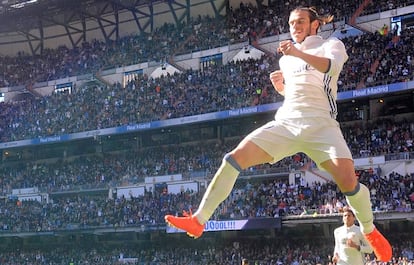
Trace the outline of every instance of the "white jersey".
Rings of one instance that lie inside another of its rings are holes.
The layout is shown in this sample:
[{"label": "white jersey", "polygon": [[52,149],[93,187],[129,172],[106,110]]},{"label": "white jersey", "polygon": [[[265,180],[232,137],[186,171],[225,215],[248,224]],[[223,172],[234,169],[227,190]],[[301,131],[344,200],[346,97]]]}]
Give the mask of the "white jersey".
[{"label": "white jersey", "polygon": [[344,64],[348,58],[344,44],[338,38],[330,38],[325,40],[316,35],[309,36],[300,44],[296,43],[295,47],[302,51],[312,55],[328,58],[330,59],[330,66],[327,73],[320,72],[298,57],[287,55],[282,56],[279,62],[280,68],[283,73],[285,85],[284,92],[284,102],[277,112],[275,117],[283,119],[286,118],[329,117],[335,119],[337,114],[337,106],[336,102],[337,96],[337,81]]},{"label": "white jersey", "polygon": [[[338,252],[339,260],[336,265],[365,265],[365,253],[372,253],[373,249],[366,240],[358,226],[354,225],[347,227],[344,225],[339,227],[334,230],[335,245],[334,254]],[[351,239],[355,243],[360,246],[360,250],[350,247],[346,244],[347,239]]]},{"label": "white jersey", "polygon": [[352,155],[340,129],[339,123],[335,120],[337,112],[336,100],[337,96],[337,80],[344,64],[348,57],[343,43],[335,37],[325,40],[318,36],[309,36],[300,44],[294,44],[298,49],[309,54],[330,59],[330,65],[327,73],[322,73],[312,67],[302,59],[288,55],[282,56],[279,62],[284,80],[284,92],[285,98],[283,104],[276,113],[275,119],[250,133],[245,139],[253,142],[270,155],[273,159],[270,163],[275,163],[286,157],[302,152],[306,154],[322,168],[321,164],[325,161],[340,158],[352,159]]}]

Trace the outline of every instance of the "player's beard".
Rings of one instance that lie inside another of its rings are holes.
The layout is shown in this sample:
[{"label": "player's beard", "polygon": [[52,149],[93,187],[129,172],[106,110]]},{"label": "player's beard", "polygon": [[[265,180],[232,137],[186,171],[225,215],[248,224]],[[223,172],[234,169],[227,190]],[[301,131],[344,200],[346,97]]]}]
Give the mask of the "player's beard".
[{"label": "player's beard", "polygon": [[302,40],[298,41],[296,41],[294,42],[301,43],[307,38],[307,37],[312,35],[311,32],[311,25],[309,25],[309,28],[308,26],[307,31],[305,35]]},{"label": "player's beard", "polygon": [[311,32],[311,24],[310,24],[307,30],[307,34],[305,36],[302,41],[303,42],[307,37],[312,35]]}]

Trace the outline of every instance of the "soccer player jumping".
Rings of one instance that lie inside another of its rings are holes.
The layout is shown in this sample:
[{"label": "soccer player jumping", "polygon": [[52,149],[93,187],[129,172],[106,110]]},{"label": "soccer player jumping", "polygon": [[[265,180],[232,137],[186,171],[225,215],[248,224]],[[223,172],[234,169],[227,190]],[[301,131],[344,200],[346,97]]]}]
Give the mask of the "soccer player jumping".
[{"label": "soccer player jumping", "polygon": [[353,209],[360,225],[363,234],[372,247],[378,259],[385,262],[390,261],[392,254],[392,249],[388,241],[374,226],[374,220],[368,188],[363,184],[358,182],[355,172],[352,156],[336,119],[337,111],[337,83],[340,72],[348,57],[344,44],[337,38],[324,39],[317,35],[320,25],[331,22],[334,16],[320,16],[314,7],[299,7],[291,11],[289,18],[289,24],[290,34],[293,40],[280,41],[278,51],[283,54],[279,62],[281,70],[274,71],[270,75],[270,80],[276,90],[285,97],[284,102],[275,115],[275,119],[247,135],[235,149],[225,155],[221,165],[208,187],[197,210],[194,214],[185,212],[183,216],[166,215],[165,219],[168,224],[185,231],[191,236],[196,238],[201,236],[204,230],[204,224],[208,221],[219,204],[228,197],[240,172],[252,166],[265,163],[275,163],[285,157],[301,152],[306,154],[317,163],[318,167],[322,168],[332,175],[334,180],[346,198],[347,202]]}]

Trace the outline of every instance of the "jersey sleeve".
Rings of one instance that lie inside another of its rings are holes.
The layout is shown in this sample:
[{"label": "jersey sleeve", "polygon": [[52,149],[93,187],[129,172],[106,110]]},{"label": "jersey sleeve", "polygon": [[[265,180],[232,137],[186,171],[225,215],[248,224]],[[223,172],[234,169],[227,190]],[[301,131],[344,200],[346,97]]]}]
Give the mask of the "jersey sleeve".
[{"label": "jersey sleeve", "polygon": [[324,45],[326,45],[325,49],[325,57],[330,59],[330,67],[327,73],[328,75],[332,76],[339,75],[340,71],[342,70],[343,66],[348,59],[348,57],[345,46],[342,41],[336,38],[329,38]]}]

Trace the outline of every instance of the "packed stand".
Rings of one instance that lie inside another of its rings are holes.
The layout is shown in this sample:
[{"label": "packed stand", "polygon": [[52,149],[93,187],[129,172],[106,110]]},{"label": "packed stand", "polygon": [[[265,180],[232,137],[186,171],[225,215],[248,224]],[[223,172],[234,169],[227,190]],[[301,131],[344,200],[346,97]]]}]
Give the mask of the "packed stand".
[{"label": "packed stand", "polygon": [[[47,162],[37,161],[5,165],[0,168],[1,195],[5,196],[12,193],[12,189],[36,187],[42,192],[62,192],[74,190],[85,190],[93,188],[107,188],[119,186],[136,185],[144,183],[144,177],[162,176],[174,174],[182,174],[184,179],[191,179],[192,173],[206,175],[219,166],[221,159],[218,155],[229,152],[239,138],[225,141],[212,141],[191,145],[175,145],[146,148],[135,151],[130,150],[119,154],[112,154],[108,153],[103,156],[98,155],[92,156],[82,156],[72,159],[61,159]],[[254,174],[260,170],[272,168],[280,169],[284,172],[289,171],[294,164],[299,169],[303,164],[305,158],[294,156],[285,159],[274,165],[263,165],[248,169],[244,174]]]},{"label": "packed stand", "polygon": [[72,133],[146,122],[201,114],[216,111],[253,106],[278,101],[283,98],[274,91],[268,80],[268,74],[277,62],[274,58],[264,57],[258,60],[239,61],[220,66],[213,66],[203,70],[189,70],[182,73],[154,78],[143,75],[132,81],[124,88],[118,83],[111,86],[97,86],[74,88],[72,94],[62,93],[57,93],[38,99],[29,99],[22,102],[6,103],[1,103],[4,128],[0,136],[0,140],[4,142]]},{"label": "packed stand", "polygon": [[[289,12],[296,7],[300,5],[307,5],[308,3],[297,1],[274,1],[267,7],[260,5],[257,7],[247,3],[242,3],[236,8],[230,10],[228,18],[228,23],[230,31],[231,41],[253,41],[265,37],[277,35],[289,32],[288,23]],[[334,16],[334,21],[343,21],[348,22],[354,13],[364,1],[330,1],[320,0],[318,1],[312,1],[311,5],[316,7],[321,14],[330,14]],[[385,0],[373,3],[372,0],[364,9],[360,16],[373,14],[411,5],[414,4],[412,0],[405,1],[395,0]]]},{"label": "packed stand", "polygon": [[[161,175],[181,174],[186,178],[190,178],[193,172],[204,172],[204,175],[214,171],[220,164],[222,155],[230,151],[243,136],[243,132],[238,132],[228,139],[207,141],[202,144],[154,146],[133,151],[128,151],[115,154],[107,153],[103,156],[99,155],[89,156],[82,156],[75,159],[60,159],[48,162],[34,161],[27,163],[5,164],[0,168],[1,194],[5,195],[10,194],[12,189],[33,187],[37,187],[44,192],[68,191],[93,187],[114,187],[120,185],[135,185],[143,182],[145,177]],[[388,160],[413,159],[414,149],[413,145],[414,135],[414,125],[412,121],[406,120],[397,121],[389,119],[382,119],[371,122],[361,123],[356,122],[351,125],[342,125],[343,134],[355,158],[385,155]],[[299,169],[310,162],[307,157],[302,154],[297,154],[272,165],[260,165],[248,169],[243,174],[252,175],[267,169],[275,170],[280,169],[287,172],[293,169]]]},{"label": "packed stand", "polygon": [[[324,238],[319,231],[305,233],[298,235],[290,230],[273,238],[253,237],[248,238],[208,239],[189,240],[185,238],[178,238],[160,241],[149,241],[144,244],[140,243],[126,243],[114,246],[87,241],[77,242],[77,246],[68,244],[64,247],[50,247],[23,249],[12,246],[2,250],[0,261],[2,265],[27,264],[35,265],[52,264],[79,264],[99,265],[106,264],[166,265],[181,265],[186,264],[199,265],[203,264],[240,265],[243,258],[247,258],[252,264],[263,265],[329,265],[333,250],[333,238]],[[403,231],[405,230],[386,235],[390,238],[394,251],[394,257],[390,262],[386,263],[377,262],[373,254],[366,256],[367,265],[394,265],[399,264],[410,265],[414,264],[414,245],[412,231]]]},{"label": "packed stand", "polygon": [[377,1],[375,2],[369,1],[369,5],[364,9],[364,12],[360,15],[374,14],[372,13],[382,12],[398,8],[402,8],[414,4],[414,1],[410,0],[380,0],[382,1]]},{"label": "packed stand", "polygon": [[400,36],[394,36],[391,32],[389,38],[392,38],[381,55],[378,66],[374,74],[371,75],[369,80],[367,80],[367,85],[370,86],[384,83],[388,84],[400,82],[412,81],[414,64],[414,52],[412,48],[414,44],[414,28],[402,30]]},{"label": "packed stand", "polygon": [[[172,24],[165,24],[155,30],[150,35],[149,33],[125,36],[117,40],[107,40],[109,41],[94,40],[90,42],[84,42],[78,47],[70,48],[65,46],[61,46],[55,49],[44,49],[41,55],[30,55],[20,51],[15,57],[5,56],[0,56],[1,71],[2,75],[0,79],[0,87],[17,86],[22,85],[29,86],[37,82],[49,81],[72,76],[95,73],[103,69],[113,68],[141,63],[154,61],[159,62],[165,62],[170,56],[174,54],[175,50],[180,48],[179,44],[194,34],[193,25],[183,25],[178,28]],[[205,23],[211,21],[207,18]]]},{"label": "packed stand", "polygon": [[[18,53],[15,57],[5,56],[0,57],[2,68],[0,82],[0,87],[21,85],[29,86],[36,82],[52,80],[71,76],[97,72],[98,70],[124,66],[151,61],[165,62],[176,53],[180,54],[209,49],[233,43],[238,43],[271,35],[276,35],[288,32],[287,21],[289,10],[300,3],[286,2],[279,4],[274,4],[269,7],[256,8],[248,4],[241,4],[237,9],[230,9],[227,18],[219,16],[214,18],[208,16],[193,18],[188,25],[183,22],[179,25],[165,24],[156,29],[151,33],[143,33],[135,35],[125,36],[116,41],[112,40],[105,41],[95,40],[83,43],[78,47],[70,48],[62,45],[56,49],[45,49],[41,55],[32,56],[23,52]],[[332,2],[328,5],[322,1],[313,3],[319,8],[321,13],[331,13],[339,20],[349,17],[357,8],[360,3],[345,1]],[[397,7],[410,5],[410,1],[382,1],[382,8],[364,12],[368,14],[391,9]],[[222,24],[228,25],[223,29]]]},{"label": "packed stand", "polygon": [[[278,57],[266,56],[258,60],[230,63],[226,65],[213,65],[202,71],[189,70],[185,72],[153,79],[147,76],[142,76],[131,82],[124,88],[120,85],[75,88],[72,94],[55,94],[39,99],[27,99],[21,102],[7,103],[0,103],[3,118],[0,134],[0,140],[4,142],[72,133],[150,121],[167,119],[269,103],[281,101],[282,97],[277,94],[268,82],[268,73],[277,68]],[[413,80],[413,70],[412,40],[414,36],[413,30],[403,30],[401,36],[396,39],[389,35],[384,36],[378,33],[369,33],[344,39],[350,58],[345,65],[338,82],[339,91],[354,90],[366,85],[378,85],[386,83]],[[65,76],[75,71],[70,64],[57,62],[62,58],[71,62],[76,62],[77,68],[101,68],[102,64],[97,61],[109,56],[113,64],[146,52],[137,52],[131,47],[136,47],[136,43],[143,43],[141,37],[126,37],[108,47],[103,43],[96,41],[91,44],[84,44],[82,48],[71,51],[63,47],[45,52],[47,60],[27,64],[27,57],[21,54],[14,59],[27,65],[33,65],[37,72],[19,74],[15,69],[23,69],[19,63],[7,61],[3,64],[5,73],[9,72],[17,77],[28,76],[37,76],[44,74],[56,76],[56,72],[63,71]],[[175,31],[172,26],[166,25],[150,39],[163,44],[163,40],[155,36],[172,36],[166,32]],[[47,69],[48,62],[62,67],[60,71]],[[240,11],[239,15],[254,11]],[[370,67],[378,63],[377,69]],[[96,54],[97,50],[104,54]]]},{"label": "packed stand", "polygon": [[347,142],[352,154],[356,157],[369,157],[395,154],[399,154],[401,155],[400,159],[413,159],[413,157],[410,158],[407,154],[414,152],[413,139],[414,141],[414,124],[411,120],[394,121],[390,119],[379,119],[379,120],[363,123],[354,123],[351,125],[342,125],[342,129],[344,137]]},{"label": "packed stand", "polygon": [[[268,73],[277,67],[277,57],[263,57],[258,60],[239,61],[225,65],[215,65],[201,71],[190,70],[181,73],[153,78],[143,75],[132,81],[124,88],[119,83],[111,86],[99,86],[75,88],[72,94],[64,94],[56,93],[40,99],[28,99],[21,102],[5,103],[0,103],[2,110],[2,124],[0,134],[0,140],[4,142],[78,132],[152,121],[195,115],[211,112],[251,106],[280,101],[284,99],[274,91],[268,81]],[[403,33],[398,44],[398,48],[393,48],[391,52],[399,52],[397,59],[402,61],[392,73],[393,78],[384,78],[384,73],[393,70],[388,68],[392,63],[386,53],[379,64],[376,76],[372,79],[369,69],[391,40],[377,33],[362,35],[345,39],[350,59],[345,65],[338,83],[340,91],[356,89],[361,81],[371,85],[378,85],[385,82],[412,80],[413,76],[412,66],[413,60],[411,45],[414,36],[413,31]]]},{"label": "packed stand", "polygon": [[[184,209],[196,209],[203,191],[185,190],[178,194],[168,193],[168,189],[147,191],[142,195],[130,199],[114,194],[112,199],[105,190],[99,195],[80,193],[76,195],[57,196],[49,193],[49,201],[21,201],[12,197],[8,197],[0,202],[0,229],[4,231],[19,232],[51,231],[94,228],[99,227],[121,227],[141,225],[164,225],[164,214],[178,214]],[[341,209],[346,203],[345,199],[338,189],[335,184],[328,182],[323,184],[318,182],[309,184],[297,183],[291,184],[286,180],[276,178],[272,180],[254,180],[250,181],[240,180],[231,194],[215,213],[213,219],[219,220],[238,219],[244,219],[256,217],[274,217],[290,215],[296,216],[312,214],[328,214],[339,213]],[[411,212],[414,207],[414,173],[403,175],[394,172],[386,176],[382,176],[375,172],[369,172],[361,171],[359,178],[371,191],[373,207],[374,211],[390,211]]]},{"label": "packed stand", "polygon": [[[135,80],[124,89],[117,85],[112,88],[97,88],[93,91],[78,91],[63,105],[59,94],[38,102],[33,102],[25,109],[25,104],[0,103],[4,117],[20,111],[29,116],[39,112],[46,117],[48,113],[61,113],[58,119],[48,121],[37,117],[30,117],[28,121],[21,120],[22,116],[12,119],[14,138],[7,139],[8,131],[0,132],[5,141],[116,126],[141,121],[179,117],[188,113],[192,115],[200,113],[269,102],[267,98],[255,103],[255,89],[242,90],[234,93],[237,101],[222,97],[230,92],[220,87],[214,95],[203,94],[202,101],[196,91],[210,91],[208,86],[200,87],[206,79],[213,81],[222,70],[213,70],[209,73],[187,73],[183,75],[156,80]],[[112,227],[142,224],[155,224],[163,222],[162,218],[166,212],[178,212],[186,208],[196,207],[200,195],[189,191],[178,195],[148,193],[144,196],[130,200],[83,196],[61,199],[53,198],[51,203],[5,201],[1,203],[1,228],[5,231],[51,231],[60,229],[87,228],[97,226],[108,226]],[[176,172],[184,172],[190,168],[216,168],[219,162],[214,154],[224,153],[223,147],[211,150],[183,149],[181,154],[173,158],[172,151],[158,150],[147,150],[147,155],[151,158],[142,161],[130,160],[126,157],[105,158],[100,160],[92,158],[52,166],[35,164],[23,168],[3,168],[2,187],[8,190],[17,184],[21,187],[37,186],[69,190],[75,185],[88,185],[121,183],[123,178],[142,182],[142,175],[153,175]],[[253,183],[237,187],[216,214],[216,218],[241,218],[252,217],[336,213],[344,201],[335,185],[315,183],[305,188],[276,180],[271,182]],[[223,247],[223,251],[207,250],[192,264],[205,264],[209,261],[219,264],[234,264],[235,257],[248,254],[249,258],[260,260],[265,264],[282,264],[296,261],[300,264],[326,262],[332,246],[319,247],[292,242],[287,245],[256,248],[243,246],[236,256],[224,253],[234,253],[233,246]],[[349,128],[349,133],[344,135],[353,143],[353,153],[359,153],[361,144],[373,154],[380,154],[402,151],[405,147],[412,151],[412,126],[383,122],[369,128]],[[361,180],[370,186],[374,210],[383,211],[391,210],[410,211],[414,205],[413,174],[402,176],[395,173],[385,177],[361,172]],[[2,256],[1,264],[23,264],[29,260],[34,264],[43,264],[47,261],[58,264],[73,260],[77,265],[89,259],[89,264],[116,264],[119,256],[118,250],[106,253],[76,251],[57,250],[45,253],[40,251],[23,254],[10,252],[8,256]],[[141,257],[140,264],[153,262],[159,264],[184,264],[192,250],[183,248],[179,252],[188,254],[176,256],[174,251],[162,250],[156,253],[152,250],[137,252],[128,251],[130,255]],[[67,75],[78,71],[82,72],[92,65],[102,67],[89,60],[95,57],[88,55],[78,62],[79,68],[61,67],[60,74]],[[397,247],[397,260],[413,256],[412,241]],[[182,92],[178,99],[172,98],[171,86],[179,83],[193,86],[191,90]],[[139,117],[133,117],[136,101],[141,106],[152,102],[153,107],[148,114],[143,107]],[[111,57],[111,63],[122,63],[128,51]],[[245,83],[258,73],[254,61],[249,67],[256,70],[248,71]],[[98,112],[102,105],[94,108],[89,100],[97,102],[101,95],[105,100],[99,103],[105,106],[102,112]],[[75,58],[81,54],[73,55],[62,49],[59,56]],[[126,90],[142,90],[139,100]],[[90,128],[90,116],[102,118]],[[68,109],[80,109],[74,106],[84,106],[79,113],[68,113]],[[356,64],[367,60],[367,55],[360,54]],[[410,49],[397,49],[406,52],[402,55],[412,58]],[[19,128],[24,124],[36,124],[36,128]],[[26,81],[16,74],[16,84]],[[28,75],[37,77],[49,71],[43,73],[33,72]],[[214,107],[205,111],[199,108],[206,105]],[[69,122],[76,117],[80,121],[77,125]],[[123,104],[128,105],[131,111],[127,116],[128,108],[122,109]],[[153,91],[145,89],[144,84],[149,84]],[[48,77],[56,74],[56,69],[49,72]],[[157,116],[158,110],[163,110],[161,116]],[[2,118],[3,123],[0,129],[7,127]],[[373,51],[371,46],[365,51]],[[269,72],[263,71],[264,77]],[[163,158],[160,153],[167,153]],[[411,43],[406,41],[402,46]],[[157,91],[158,84],[161,90]]]}]

